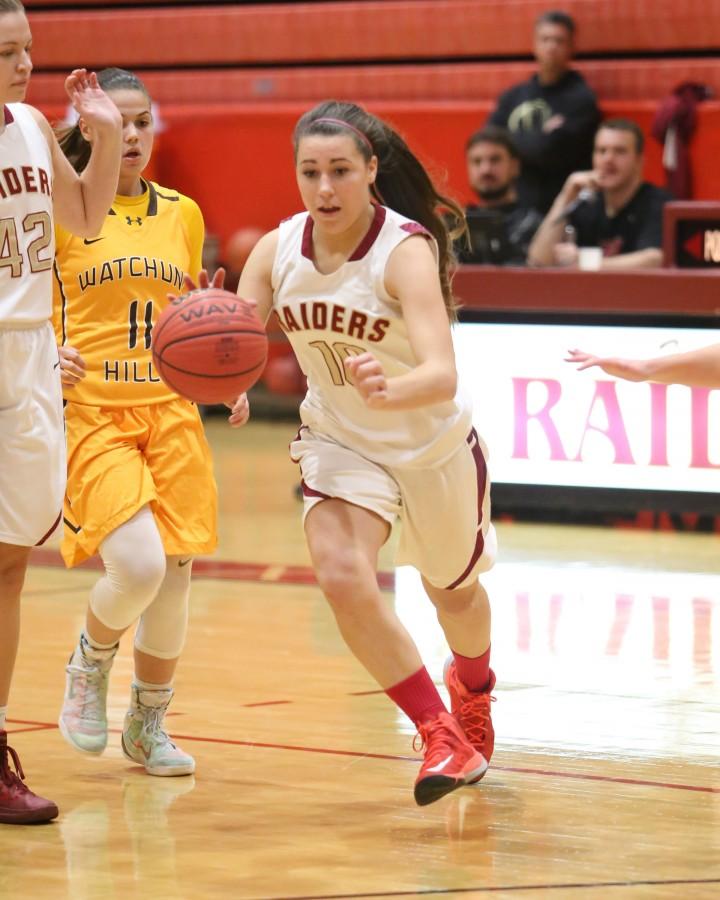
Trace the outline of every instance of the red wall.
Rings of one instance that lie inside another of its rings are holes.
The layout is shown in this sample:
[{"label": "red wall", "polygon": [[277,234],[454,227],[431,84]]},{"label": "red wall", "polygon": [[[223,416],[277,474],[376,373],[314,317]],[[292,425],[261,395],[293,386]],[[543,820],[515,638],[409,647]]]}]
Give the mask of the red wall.
[{"label": "red wall", "polygon": [[[207,107],[196,112],[168,106],[161,109],[169,129],[162,135],[155,164],[159,180],[194,197],[202,206],[208,229],[224,240],[237,228],[251,224],[270,230],[284,217],[299,210],[300,203],[295,184],[291,142],[292,126],[308,104],[270,104]],[[465,177],[464,146],[467,136],[484,122],[491,105],[486,103],[454,102],[433,103],[386,101],[372,104],[371,110],[395,125],[430,168],[437,181],[462,201],[471,199]],[[707,103],[700,110],[698,131],[693,146],[693,161],[696,180],[695,196],[707,199],[720,198],[720,103]],[[621,101],[602,104],[605,116],[631,116],[647,133],[656,107],[655,102]],[[649,138],[646,153],[646,178],[662,185],[661,146]]]}]

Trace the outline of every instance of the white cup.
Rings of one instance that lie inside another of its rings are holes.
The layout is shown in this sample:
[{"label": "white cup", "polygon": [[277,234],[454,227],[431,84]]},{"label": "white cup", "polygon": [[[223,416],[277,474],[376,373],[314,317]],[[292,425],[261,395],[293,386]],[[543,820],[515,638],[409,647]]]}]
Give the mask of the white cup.
[{"label": "white cup", "polygon": [[596,271],[600,269],[602,264],[603,254],[602,248],[598,247],[580,247],[578,250],[578,265],[580,270],[587,271]]}]

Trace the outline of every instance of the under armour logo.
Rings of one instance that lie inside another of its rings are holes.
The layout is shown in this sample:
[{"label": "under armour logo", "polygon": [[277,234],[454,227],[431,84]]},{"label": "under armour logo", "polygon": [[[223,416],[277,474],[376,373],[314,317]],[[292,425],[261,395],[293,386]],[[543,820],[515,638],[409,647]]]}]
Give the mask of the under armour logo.
[{"label": "under armour logo", "polygon": [[142,225],[142,221],[141,217],[134,217],[126,216],[126,221],[128,225],[133,225],[131,224],[136,223],[138,225]]}]

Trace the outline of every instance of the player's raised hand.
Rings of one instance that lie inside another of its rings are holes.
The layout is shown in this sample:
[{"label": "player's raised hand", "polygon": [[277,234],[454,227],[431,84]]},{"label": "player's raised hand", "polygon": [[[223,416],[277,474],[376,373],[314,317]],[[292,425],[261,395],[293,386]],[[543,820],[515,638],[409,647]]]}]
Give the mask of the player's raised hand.
[{"label": "player's raised hand", "polygon": [[[198,274],[197,284],[189,275],[185,274],[183,281],[183,297],[195,291],[207,289],[211,287],[218,290],[224,290],[224,282],[226,270],[221,267],[216,270],[211,279],[206,269],[202,269]],[[168,293],[167,297],[170,302],[176,302],[179,298],[178,294]],[[254,308],[256,305],[256,301],[252,300],[242,300]]]},{"label": "player's raised hand", "polygon": [[72,387],[85,377],[85,373],[86,365],[81,355],[74,347],[68,346],[59,346],[58,351],[60,363],[61,382],[66,387]]},{"label": "player's raised hand", "polygon": [[639,360],[610,357],[599,357],[578,349],[569,350],[565,361],[578,365],[578,372],[593,367],[598,367],[607,374],[622,379],[636,382],[645,380],[647,376],[643,360]]},{"label": "player's raised hand", "polygon": [[345,359],[345,366],[352,380],[354,386],[360,394],[369,408],[382,408],[387,400],[387,379],[382,364],[371,353],[367,352],[356,356],[350,356]]},{"label": "player's raised hand", "polygon": [[239,427],[247,423],[250,413],[249,401],[246,394],[242,393],[236,400],[227,401],[225,404],[231,411],[228,421],[232,427]]},{"label": "player's raised hand", "polygon": [[91,130],[115,130],[119,133],[122,126],[122,117],[117,107],[99,85],[96,74],[83,69],[75,69],[66,79],[65,88],[73,107]]},{"label": "player's raised hand", "polygon": [[211,287],[220,290],[224,290],[224,282],[226,271],[222,266],[216,270],[211,279],[207,270],[201,269],[198,275],[198,281],[197,285],[187,273],[184,277],[183,289],[186,294],[196,290],[203,290]]}]

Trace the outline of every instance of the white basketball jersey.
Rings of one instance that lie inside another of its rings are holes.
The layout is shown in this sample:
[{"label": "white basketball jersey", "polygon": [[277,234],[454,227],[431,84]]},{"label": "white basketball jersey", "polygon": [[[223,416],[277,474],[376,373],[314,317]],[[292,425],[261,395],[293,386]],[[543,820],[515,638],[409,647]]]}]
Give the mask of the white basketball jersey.
[{"label": "white basketball jersey", "polygon": [[52,162],[47,140],[26,106],[16,103],[3,107],[5,129],[0,135],[0,327],[29,327],[50,319],[52,311],[52,268],[54,256],[54,233],[52,213]]},{"label": "white basketball jersey", "polygon": [[350,382],[343,361],[350,355],[370,351],[382,364],[388,378],[406,373],[416,366],[400,304],[388,295],[384,285],[385,271],[389,256],[399,243],[416,233],[428,233],[418,224],[385,207],[377,206],[373,223],[362,242],[346,262],[332,274],[321,274],[312,260],[312,218],[305,212],[281,222],[272,278],[275,310],[308,380],[308,390],[300,411],[303,423],[376,462],[390,466],[427,466],[447,458],[464,442],[471,427],[471,407],[460,394],[450,401],[414,410],[386,411],[368,408]]}]

